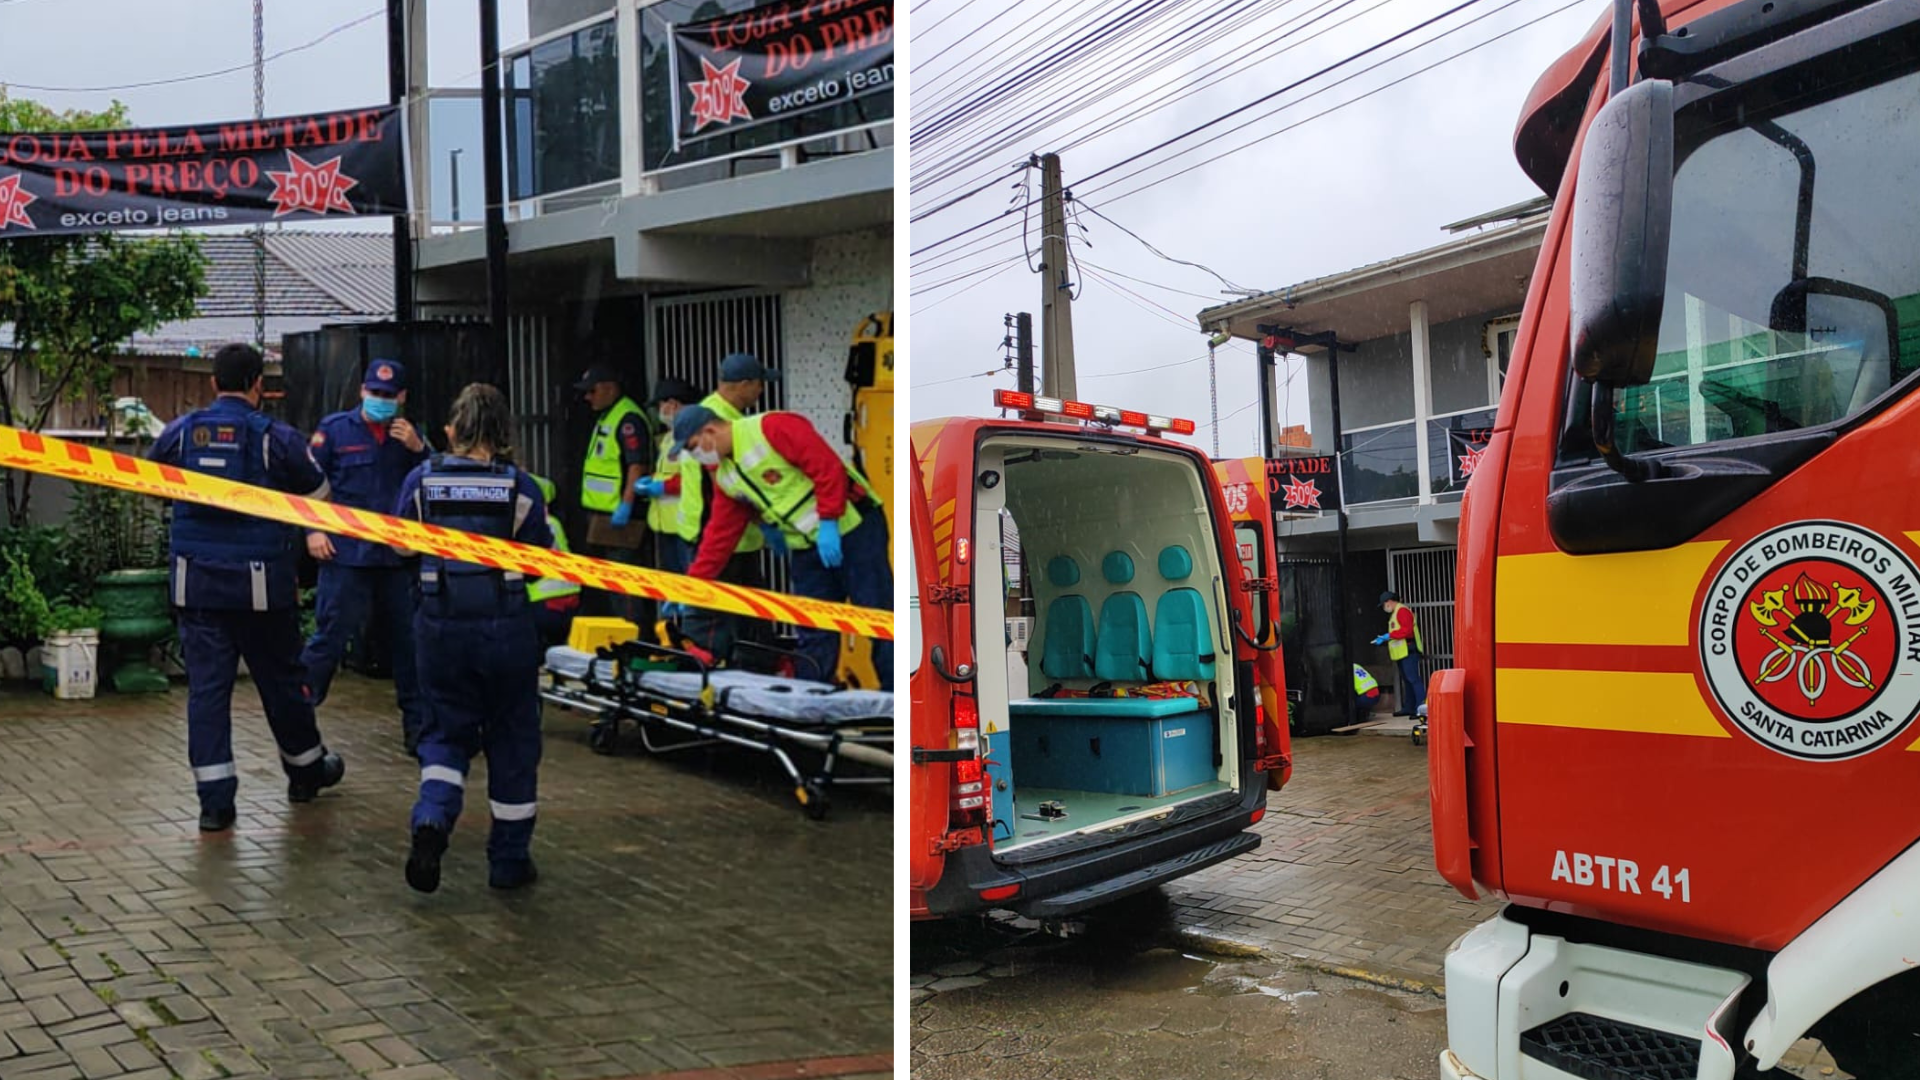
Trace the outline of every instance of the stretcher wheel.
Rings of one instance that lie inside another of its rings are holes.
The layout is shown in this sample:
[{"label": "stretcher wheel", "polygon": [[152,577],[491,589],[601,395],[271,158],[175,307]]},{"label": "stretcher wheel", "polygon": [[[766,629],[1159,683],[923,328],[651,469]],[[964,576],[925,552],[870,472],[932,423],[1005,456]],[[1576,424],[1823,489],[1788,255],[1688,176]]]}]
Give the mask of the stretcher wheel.
[{"label": "stretcher wheel", "polygon": [[795,790],[796,798],[808,818],[816,821],[825,820],[830,808],[830,801],[826,786],[816,781],[809,781]]},{"label": "stretcher wheel", "polygon": [[595,753],[606,755],[613,754],[616,748],[618,732],[617,723],[595,723],[590,729],[589,738],[589,746]]},{"label": "stretcher wheel", "polygon": [[1424,725],[1413,729],[1411,733],[1411,741],[1414,746],[1424,746],[1427,742],[1427,733]]}]

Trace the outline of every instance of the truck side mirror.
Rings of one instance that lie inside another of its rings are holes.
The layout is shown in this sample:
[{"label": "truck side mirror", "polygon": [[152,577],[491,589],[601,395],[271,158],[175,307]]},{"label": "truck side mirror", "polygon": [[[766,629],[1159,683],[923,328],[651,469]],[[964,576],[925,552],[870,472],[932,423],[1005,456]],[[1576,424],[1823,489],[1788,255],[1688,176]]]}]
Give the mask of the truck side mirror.
[{"label": "truck side mirror", "polygon": [[1578,170],[1573,209],[1569,314],[1574,369],[1583,378],[1608,388],[1644,384],[1651,379],[1665,294],[1673,192],[1674,148],[1673,84],[1663,80],[1643,80],[1609,99],[1588,128]]}]

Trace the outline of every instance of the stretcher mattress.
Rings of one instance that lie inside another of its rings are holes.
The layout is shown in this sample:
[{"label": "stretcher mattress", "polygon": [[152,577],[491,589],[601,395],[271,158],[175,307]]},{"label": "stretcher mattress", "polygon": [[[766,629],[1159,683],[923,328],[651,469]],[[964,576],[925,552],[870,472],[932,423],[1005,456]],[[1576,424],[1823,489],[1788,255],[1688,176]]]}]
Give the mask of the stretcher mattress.
[{"label": "stretcher mattress", "polygon": [[[893,694],[881,691],[841,690],[824,683],[744,672],[723,670],[709,673],[706,681],[714,688],[716,708],[763,720],[799,726],[834,726],[859,721],[880,721],[890,724],[893,714]],[[616,678],[616,664],[561,645],[547,651],[547,670],[560,677],[610,685]],[[695,672],[642,672],[638,678],[643,689],[681,700],[697,700],[702,688],[702,674]]]}]

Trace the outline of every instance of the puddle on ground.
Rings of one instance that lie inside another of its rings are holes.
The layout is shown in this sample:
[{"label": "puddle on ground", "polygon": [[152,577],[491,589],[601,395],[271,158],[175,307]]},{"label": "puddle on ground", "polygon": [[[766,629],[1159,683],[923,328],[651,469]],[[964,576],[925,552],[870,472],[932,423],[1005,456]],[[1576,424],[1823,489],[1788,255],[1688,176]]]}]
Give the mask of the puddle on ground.
[{"label": "puddle on ground", "polygon": [[1214,962],[1160,947],[1098,963],[1093,973],[1093,985],[1102,989],[1136,993],[1156,993],[1197,989],[1215,968]]}]

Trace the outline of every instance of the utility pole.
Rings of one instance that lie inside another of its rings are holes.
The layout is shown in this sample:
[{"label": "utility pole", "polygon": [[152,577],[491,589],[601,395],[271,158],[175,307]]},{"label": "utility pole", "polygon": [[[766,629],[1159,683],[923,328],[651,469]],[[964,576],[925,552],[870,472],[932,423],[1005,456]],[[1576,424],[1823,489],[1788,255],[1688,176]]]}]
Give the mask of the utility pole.
[{"label": "utility pole", "polygon": [[1042,384],[1044,396],[1063,399],[1077,398],[1071,315],[1072,286],[1060,158],[1055,153],[1041,156],[1042,182],[1042,253],[1041,274],[1043,281],[1042,330]]},{"label": "utility pole", "polygon": [[1022,312],[1015,316],[1015,356],[1017,368],[1017,388],[1021,393],[1034,393],[1034,363],[1032,333],[1032,319],[1030,313]]},{"label": "utility pole", "polygon": [[[387,0],[388,74],[390,103],[404,112],[407,104],[408,77],[406,0]],[[395,319],[403,323],[410,321],[413,315],[413,275],[409,217],[405,212],[392,217],[393,242]],[[402,359],[410,362],[414,357],[408,356]]]},{"label": "utility pole", "polygon": [[493,378],[506,378],[509,360],[507,346],[508,323],[507,232],[504,217],[503,165],[504,161],[501,109],[501,73],[499,49],[499,0],[479,0],[482,72],[482,143],[484,207],[489,334],[489,360]]}]

